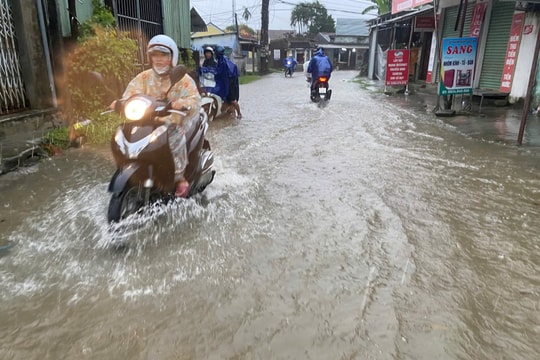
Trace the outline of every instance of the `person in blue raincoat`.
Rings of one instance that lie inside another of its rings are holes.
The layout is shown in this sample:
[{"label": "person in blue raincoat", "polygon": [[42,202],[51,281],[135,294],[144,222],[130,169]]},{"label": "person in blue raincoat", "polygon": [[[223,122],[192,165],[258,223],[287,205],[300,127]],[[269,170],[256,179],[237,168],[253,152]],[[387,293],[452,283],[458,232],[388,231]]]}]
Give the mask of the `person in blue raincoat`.
[{"label": "person in blue raincoat", "polygon": [[333,70],[332,64],[329,58],[325,54],[323,48],[317,48],[314,56],[310,61],[306,72],[311,74],[311,89],[313,92],[313,86],[314,84],[320,76],[325,76],[329,79]]},{"label": "person in blue raincoat", "polygon": [[216,47],[216,53],[218,61],[218,69],[223,65],[226,69],[226,73],[228,80],[228,93],[226,98],[226,102],[234,108],[236,118],[241,118],[242,116],[238,102],[239,98],[239,73],[237,65],[225,55],[225,49],[221,46]]},{"label": "person in blue raincoat", "polygon": [[228,71],[227,64],[223,62],[218,61],[214,63],[205,62],[199,69],[199,77],[201,85],[207,93],[211,93],[217,95],[225,102],[229,93],[229,84]]},{"label": "person in blue raincoat", "polygon": [[288,57],[283,60],[283,64],[286,69],[290,68],[291,70],[291,74],[294,72],[297,65],[297,62],[295,58],[291,55],[288,56]]}]

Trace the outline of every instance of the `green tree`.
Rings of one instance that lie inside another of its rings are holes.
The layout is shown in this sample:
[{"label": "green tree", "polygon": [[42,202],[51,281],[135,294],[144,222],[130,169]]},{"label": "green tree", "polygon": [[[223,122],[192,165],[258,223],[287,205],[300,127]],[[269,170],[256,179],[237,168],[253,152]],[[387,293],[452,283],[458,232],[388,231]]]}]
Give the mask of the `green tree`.
[{"label": "green tree", "polygon": [[137,56],[138,47],[136,42],[130,38],[129,33],[118,31],[116,29],[95,25],[92,30],[95,35],[86,37],[82,40],[78,44],[68,56],[67,65],[67,86],[70,94],[73,114],[77,116],[86,116],[102,109],[112,101],[111,96],[101,83],[94,81],[93,72],[99,72],[107,81],[107,87],[119,96],[129,81],[133,77]]},{"label": "green tree", "polygon": [[314,35],[320,32],[335,32],[335,22],[331,15],[329,15],[326,8],[318,1],[316,1],[311,3],[305,2],[300,3],[295,6],[291,14],[291,26],[297,26],[299,35],[307,33],[310,35]]},{"label": "green tree", "polygon": [[[238,31],[240,35],[248,34],[255,35],[256,35],[256,31],[245,24],[242,24],[238,26]],[[225,28],[226,33],[227,32],[236,32],[236,25],[230,25]]]},{"label": "green tree", "polygon": [[374,4],[365,8],[362,12],[364,15],[373,10],[377,10],[378,15],[380,15],[385,14],[391,11],[391,1],[393,0],[369,0]]}]

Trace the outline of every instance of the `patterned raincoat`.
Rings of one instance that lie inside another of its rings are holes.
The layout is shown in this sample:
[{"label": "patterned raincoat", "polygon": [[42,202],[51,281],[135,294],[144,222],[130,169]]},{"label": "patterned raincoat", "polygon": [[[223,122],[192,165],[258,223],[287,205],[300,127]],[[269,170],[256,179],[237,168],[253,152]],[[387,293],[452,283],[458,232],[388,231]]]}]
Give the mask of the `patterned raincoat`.
[{"label": "patterned raincoat", "polygon": [[186,144],[186,134],[188,129],[195,124],[195,121],[199,116],[201,105],[201,98],[195,82],[191,77],[187,74],[180,80],[169,90],[171,83],[169,75],[161,76],[157,75],[151,68],[138,74],[135,78],[131,80],[123,94],[123,99],[136,94],[144,94],[164,100],[166,96],[173,104],[173,108],[180,109],[184,106],[192,108],[185,117],[173,113],[167,117],[172,123],[168,130],[169,142],[175,165],[175,183],[181,180],[188,162]]}]

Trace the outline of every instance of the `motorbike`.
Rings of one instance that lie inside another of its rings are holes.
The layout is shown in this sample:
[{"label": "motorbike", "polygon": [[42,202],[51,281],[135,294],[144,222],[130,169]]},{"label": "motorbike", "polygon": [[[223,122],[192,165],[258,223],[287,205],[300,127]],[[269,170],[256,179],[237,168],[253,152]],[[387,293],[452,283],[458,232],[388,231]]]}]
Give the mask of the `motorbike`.
[{"label": "motorbike", "polygon": [[292,77],[294,71],[294,67],[291,61],[287,61],[287,63],[285,65],[284,73],[285,77]]},{"label": "motorbike", "polygon": [[[168,201],[174,198],[175,189],[173,156],[170,150],[168,140],[168,129],[170,124],[162,122],[159,118],[174,113],[184,116],[191,109],[185,108],[180,111],[172,109],[170,102],[159,100],[146,95],[136,94],[125,100],[117,100],[114,111],[122,114],[128,120],[117,129],[111,140],[111,148],[117,168],[110,181],[108,191],[112,194],[109,204],[107,216],[109,223],[118,222],[130,215],[139,212],[142,208],[161,200]],[[215,174],[213,167],[213,155],[208,140],[204,139],[208,128],[208,120],[206,114],[202,110],[199,117],[192,125],[186,134],[187,143],[188,163],[184,175],[190,184],[189,197],[201,192],[213,181]]]},{"label": "motorbike", "polygon": [[[329,87],[329,76],[319,76],[314,82],[313,86],[310,86],[310,97],[311,101],[318,103],[325,101],[329,101],[332,95],[332,91]],[[311,83],[311,79],[309,77],[307,82]]]}]

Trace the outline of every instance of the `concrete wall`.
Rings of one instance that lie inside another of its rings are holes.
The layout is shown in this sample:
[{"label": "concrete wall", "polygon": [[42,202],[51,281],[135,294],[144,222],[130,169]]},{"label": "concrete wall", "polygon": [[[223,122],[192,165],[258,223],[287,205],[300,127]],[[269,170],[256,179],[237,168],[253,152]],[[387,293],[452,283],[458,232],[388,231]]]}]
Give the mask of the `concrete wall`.
[{"label": "concrete wall", "polygon": [[31,109],[36,110],[41,110],[54,107],[54,84],[50,80],[51,70],[48,66],[51,62],[50,57],[46,57],[46,53],[49,49],[45,49],[43,45],[42,31],[47,31],[40,26],[40,15],[36,6],[36,0],[21,0],[12,3],[12,8],[19,51],[19,57],[27,96]]}]

